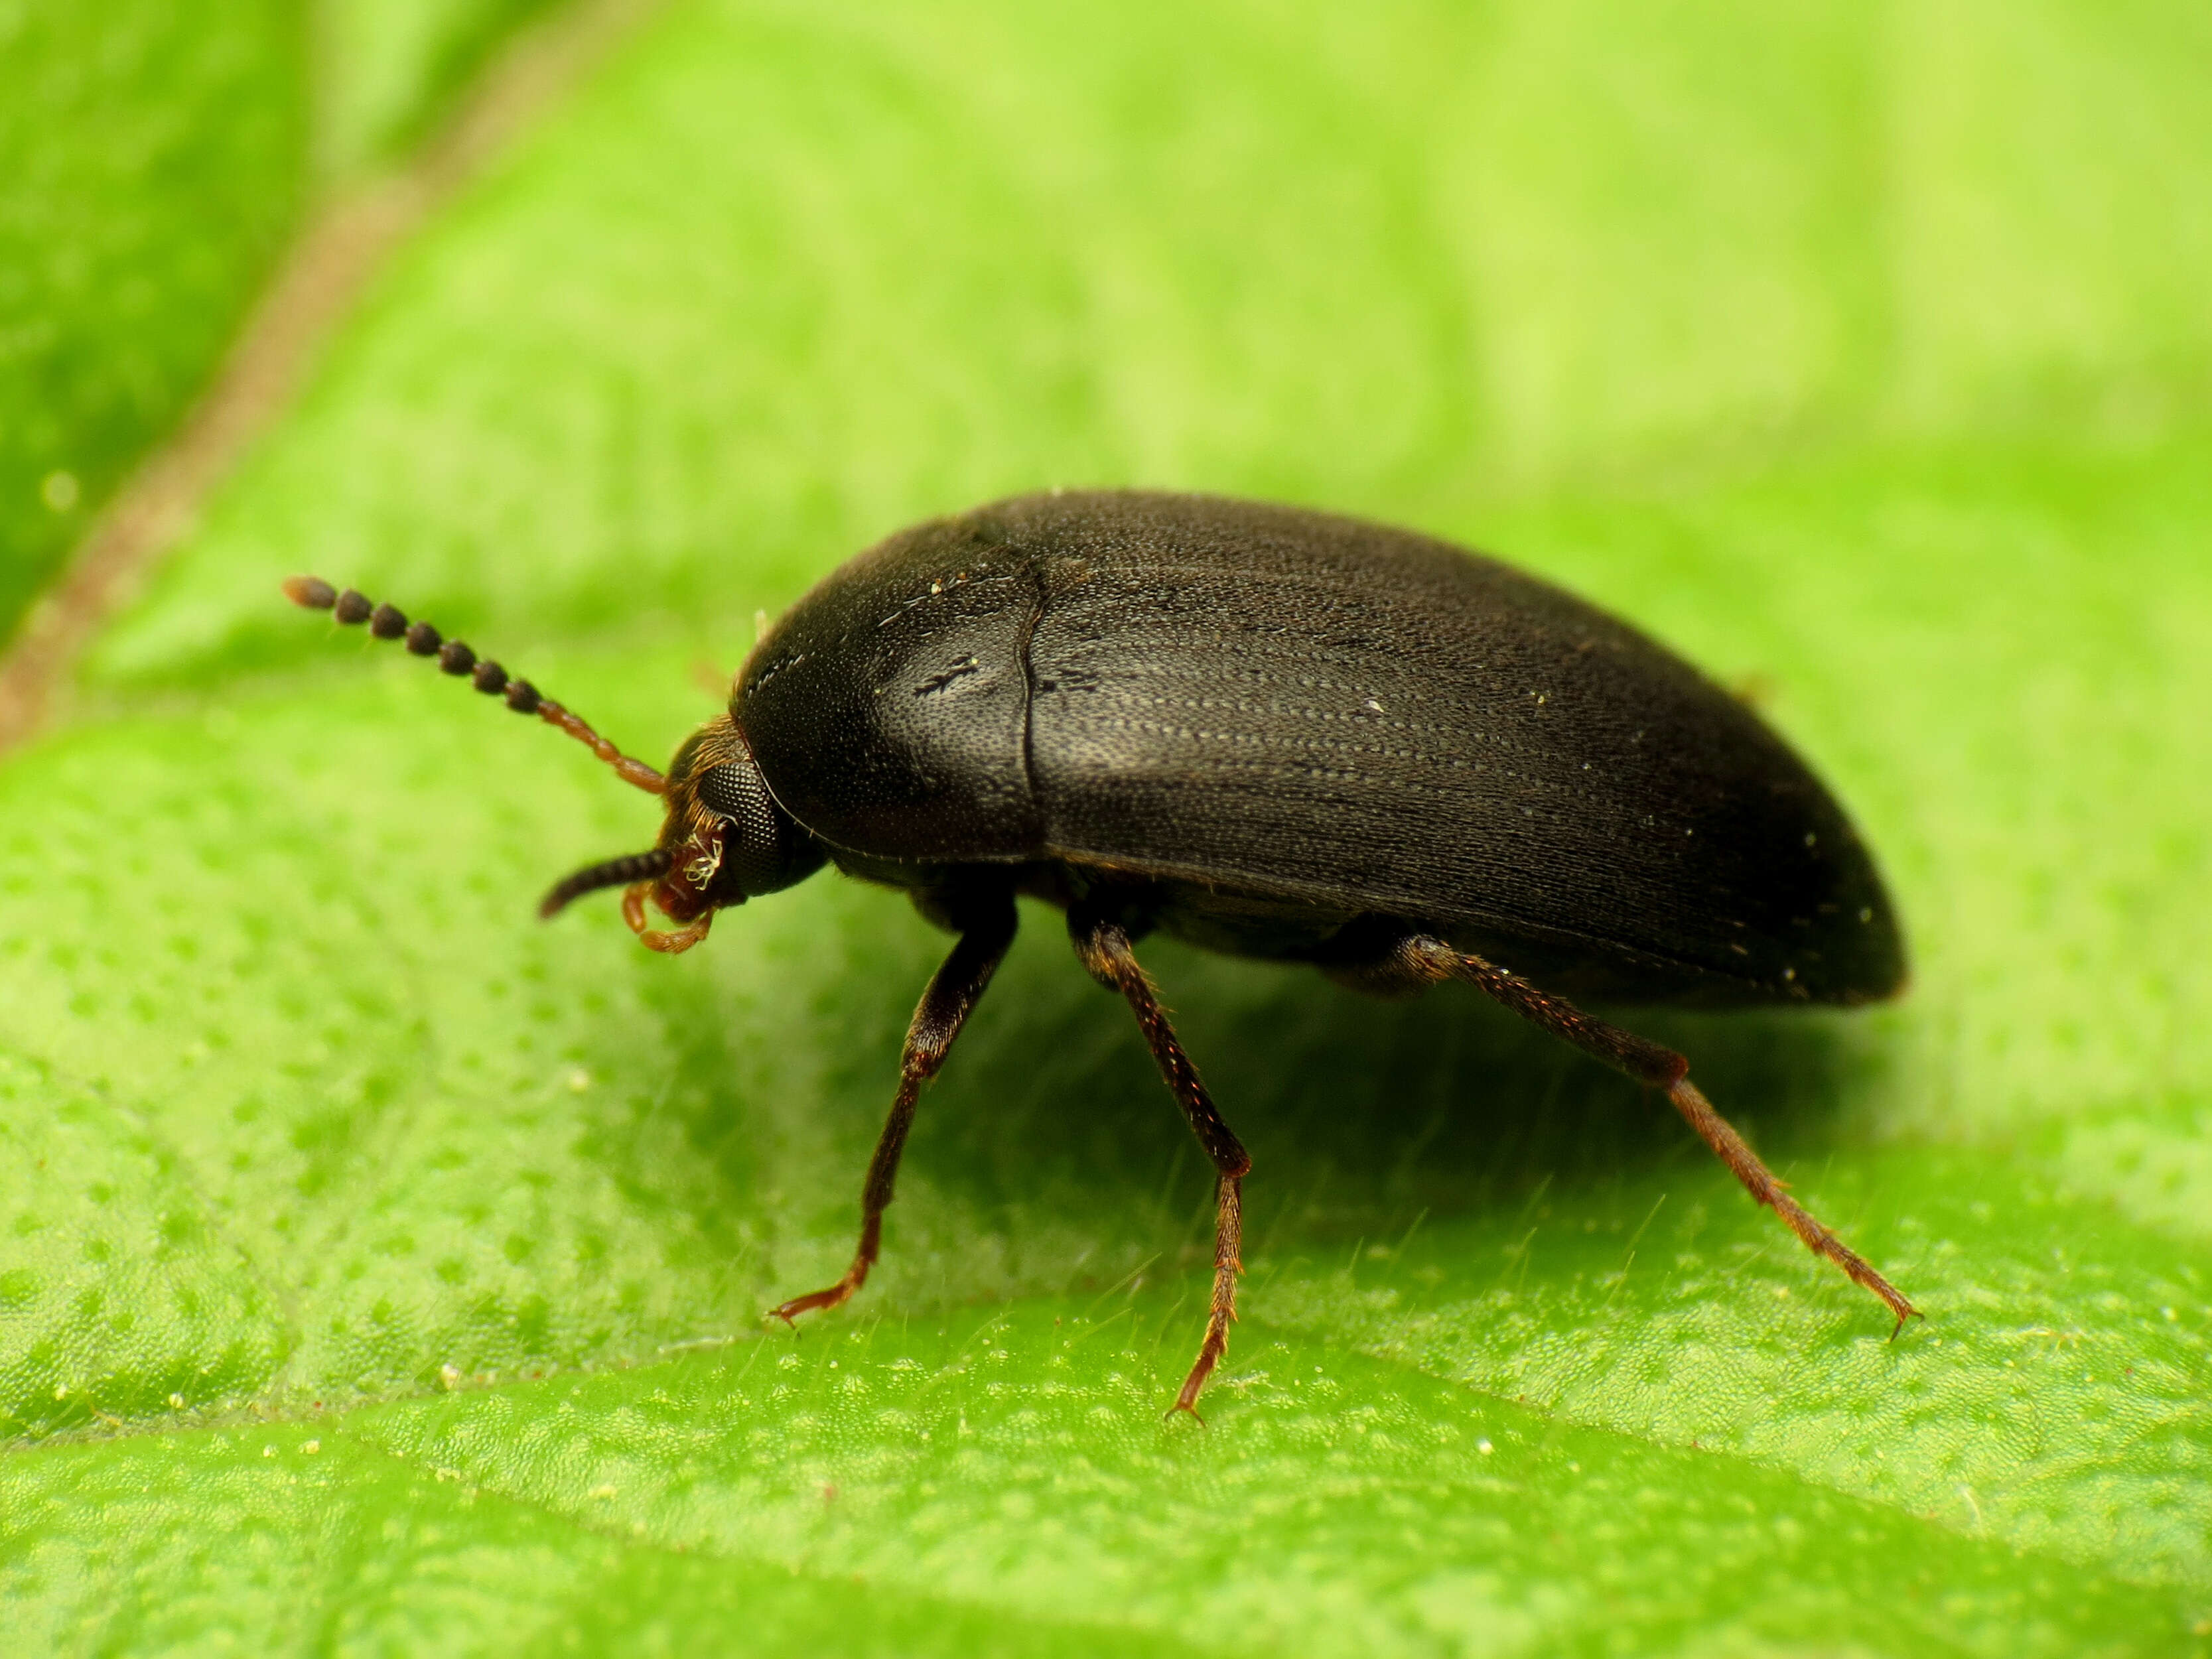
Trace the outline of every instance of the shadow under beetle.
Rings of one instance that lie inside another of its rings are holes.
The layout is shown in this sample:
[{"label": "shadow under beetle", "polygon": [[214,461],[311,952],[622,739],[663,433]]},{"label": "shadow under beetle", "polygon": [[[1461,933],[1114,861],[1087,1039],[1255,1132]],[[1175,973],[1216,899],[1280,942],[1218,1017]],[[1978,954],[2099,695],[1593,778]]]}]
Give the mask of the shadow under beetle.
[{"label": "shadow under beetle", "polygon": [[[1084,968],[1127,1001],[1165,1079],[1218,1174],[1214,1285],[1205,1338],[1174,1407],[1193,1412],[1233,1321],[1247,1155],[1182,1049],[1132,945],[1156,928],[1219,952],[1315,966],[1351,988],[1388,996],[1463,979],[1528,1020],[1667,1096],[1756,1199],[1904,1321],[1917,1312],[1900,1292],[1801,1206],[1689,1080],[1685,1057],[1581,1012],[1565,995],[1709,1006],[1863,1003],[1893,995],[1905,980],[1904,947],[1878,872],[1842,810],[1794,753],[1742,703],[1641,634],[1549,585],[1422,535],[1309,511],[1199,495],[1070,491],[1018,497],[906,530],[832,573],[764,635],[736,678],[728,707],[681,744],[665,776],[621,752],[571,712],[423,623],[311,577],[286,583],[289,597],[390,639],[572,734],[666,807],[656,847],[579,870],[546,894],[543,916],[597,889],[623,886],[623,915],[648,948],[678,953],[706,937],[716,910],[795,884],[825,865],[899,890],[958,940],[924,992],[905,1041],[898,1089],[865,1182],[859,1247],[842,1279],[775,1309],[783,1319],[845,1302],[867,1279],[921,1086],[938,1069],[1014,937],[1018,894],[1061,908]],[[649,927],[648,903],[677,926]]]}]

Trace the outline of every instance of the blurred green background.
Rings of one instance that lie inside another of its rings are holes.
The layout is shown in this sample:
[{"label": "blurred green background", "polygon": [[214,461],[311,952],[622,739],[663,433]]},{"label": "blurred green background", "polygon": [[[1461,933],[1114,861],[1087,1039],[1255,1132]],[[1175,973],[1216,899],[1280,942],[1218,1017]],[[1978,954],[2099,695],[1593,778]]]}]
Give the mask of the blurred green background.
[{"label": "blurred green background", "polygon": [[[63,687],[66,717],[0,768],[0,1648],[36,1650],[2159,1654],[2212,1650],[2212,13],[2185,4],[1127,6],[1065,14],[980,0],[842,10],[744,0],[670,0],[635,18],[383,265],[269,427]],[[540,927],[530,907],[553,874],[648,838],[653,815],[580,753],[276,599],[282,575],[310,568],[436,619],[655,758],[706,714],[756,625],[855,549],[923,514],[1056,483],[1201,487],[1366,513],[1499,551],[1644,624],[1761,704],[1850,803],[1894,882],[1917,958],[1908,999],[1857,1016],[1644,1017],[1820,1212],[1928,1309],[1906,1334],[1761,1214],[1659,1103],[1466,995],[1378,1008],[1305,976],[1148,946],[1191,1050],[1254,1154],[1244,1316],[1202,1429],[1159,1419],[1195,1342],[1206,1289],[1208,1180],[1122,1009],[1090,986],[1041,912],[923,1105],[877,1279],[793,1340],[759,1312],[840,1269],[907,1013],[944,943],[893,896],[825,878],[728,916],[699,952],[649,957],[599,904]],[[514,40],[580,16],[507,0],[85,9],[0,5],[0,617],[14,617],[202,389],[287,246],[325,206],[418,155]]]}]

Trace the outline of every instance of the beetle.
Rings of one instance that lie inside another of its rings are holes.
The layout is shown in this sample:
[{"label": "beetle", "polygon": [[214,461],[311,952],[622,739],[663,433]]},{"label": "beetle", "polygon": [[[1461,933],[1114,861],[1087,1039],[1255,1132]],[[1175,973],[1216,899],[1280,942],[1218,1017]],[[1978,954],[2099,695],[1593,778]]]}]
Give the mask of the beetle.
[{"label": "beetle", "polygon": [[309,576],[284,584],[294,601],[368,628],[570,733],[665,806],[655,846],[578,870],[545,894],[541,915],[610,886],[644,945],[676,954],[704,939],[719,910],[790,886],[826,866],[900,890],[957,940],[922,994],[904,1042],[896,1095],[864,1182],[859,1244],[842,1279],[773,1310],[783,1320],[845,1303],[868,1279],[915,1108],[1015,937],[1018,895],[1061,908],[1083,968],[1129,1005],[1164,1079],[1217,1173],[1213,1290],[1201,1347],[1170,1410],[1191,1411],[1226,1349],[1240,1261],[1242,1185],[1252,1165],[1184,1051],[1133,947],[1155,930],[1222,953],[1312,966],[1357,990],[1401,995],[1455,979],[1668,1097],[1753,1195],[1903,1322],[1918,1310],[1879,1273],[1802,1208],[1690,1080],[1686,1057],[1582,1011],[1569,996],[1712,1006],[1871,1003],[1902,988],[1906,957],[1894,912],[1872,857],[1832,794],[1757,714],[1674,654],[1592,605],[1505,565],[1418,533],[1310,510],[1193,494],[1100,490],[1024,495],[908,528],[834,571],[764,634],[734,681],[728,706],[681,744],[665,775],[622,752],[569,710],[422,622]]}]

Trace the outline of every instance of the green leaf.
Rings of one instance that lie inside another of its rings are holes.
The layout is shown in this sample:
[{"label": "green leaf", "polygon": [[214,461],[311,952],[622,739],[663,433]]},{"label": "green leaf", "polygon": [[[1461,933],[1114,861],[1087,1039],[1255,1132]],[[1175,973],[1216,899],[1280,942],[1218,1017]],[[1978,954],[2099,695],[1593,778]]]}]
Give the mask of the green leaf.
[{"label": "green leaf", "polygon": [[264,0],[199,13],[155,0],[76,6],[32,2],[0,8],[0,640],[10,634],[21,611],[139,453],[179,417],[215,363],[294,220],[301,196],[308,88],[299,9]]},{"label": "green leaf", "polygon": [[369,167],[401,160],[406,144],[422,139],[503,39],[549,9],[550,0],[323,0],[317,20],[319,57],[324,73],[316,134],[316,161],[324,174],[340,179]]},{"label": "green leaf", "polygon": [[260,1],[204,15],[155,0],[76,7],[31,0],[0,9],[0,641],[139,457],[182,416],[204,389],[311,194],[311,175],[327,185],[358,174],[426,128],[502,36],[543,9],[543,0],[334,0],[314,9]]},{"label": "green leaf", "polygon": [[[1621,15],[1615,8],[1127,9],[1052,19],[984,0],[848,15],[749,0],[697,1],[661,15],[392,264],[286,419],[85,670],[82,721],[0,769],[0,1644],[14,1650],[634,1647],[667,1651],[2170,1654],[2212,1635],[2212,672],[2211,204],[2179,185],[2212,158],[2204,24],[2183,7]],[[1144,483],[1279,495],[1416,524],[1499,550],[1648,625],[1763,705],[1849,800],[1894,882],[1916,953],[1909,997],[1858,1015],[1640,1016],[1821,1213],[1928,1310],[1911,1331],[1796,1247],[1656,1102],[1468,995],[1375,1006],[1303,975],[1147,943],[1187,1042],[1253,1153],[1243,1319],[1200,1427],[1159,1417],[1197,1342],[1211,1237],[1206,1175],[1121,1006],[1091,985],[1039,909],[923,1108],[865,1297],[786,1334],[761,1310],[841,1271],[908,1012],[945,943],[893,896],[829,876],[731,914],[685,957],[640,952],[603,902],[538,926],[534,897],[574,863],[647,843],[653,813],[587,758],[394,652],[284,607],[275,582],[309,568],[435,619],[650,757],[674,748],[771,611],[861,544],[924,514],[1052,483]]]}]

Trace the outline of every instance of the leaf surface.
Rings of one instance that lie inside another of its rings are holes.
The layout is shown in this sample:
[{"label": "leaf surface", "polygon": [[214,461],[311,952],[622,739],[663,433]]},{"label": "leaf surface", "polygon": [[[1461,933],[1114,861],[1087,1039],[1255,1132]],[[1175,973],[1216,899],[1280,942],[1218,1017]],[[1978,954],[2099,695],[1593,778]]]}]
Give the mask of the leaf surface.
[{"label": "leaf surface", "polygon": [[[2208,159],[2203,26],[2185,9],[1968,8],[1889,18],[1747,8],[1660,27],[1590,7],[1262,14],[1194,4],[1054,20],[981,2],[859,15],[706,0],[668,9],[400,255],[288,417],[86,668],[82,721],[0,769],[0,1537],[10,1645],[523,1648],[934,1651],[2173,1653],[2212,1631],[2211,1144],[2211,406],[2212,218],[2166,185]],[[1252,1152],[1244,1316],[1203,1428],[1158,1418],[1196,1342],[1210,1243],[1206,1178],[1124,1012],[1084,978],[1040,909],[925,1103],[866,1298],[787,1336],[760,1311],[840,1272],[908,1012],[945,942],[892,895],[827,877],[732,913],[682,959],[639,952],[603,902],[540,927],[529,908],[562,871],[650,840],[653,814],[584,757],[392,651],[283,607],[275,581],[309,568],[434,619],[655,759],[708,711],[756,624],[858,547],[923,514],[1052,483],[1170,485],[1285,497],[1415,524],[1503,553],[1633,618],[1753,696],[1848,800],[1894,883],[1916,955],[1910,996],[1856,1016],[1644,1016],[1816,1211],[1907,1287],[1930,1317],[1891,1342],[1881,1309],[1800,1251],[1656,1103],[1468,995],[1371,1005],[1307,975],[1147,944],[1186,1040]]]},{"label": "leaf surface", "polygon": [[0,15],[0,640],[11,634],[22,611],[141,451],[179,416],[216,360],[291,225],[301,197],[310,92],[299,9],[260,0],[203,15],[153,0],[121,0],[100,6],[21,5]]}]

